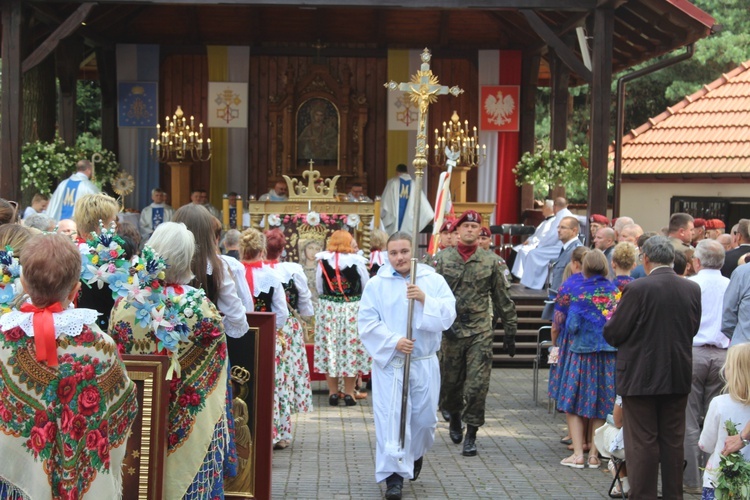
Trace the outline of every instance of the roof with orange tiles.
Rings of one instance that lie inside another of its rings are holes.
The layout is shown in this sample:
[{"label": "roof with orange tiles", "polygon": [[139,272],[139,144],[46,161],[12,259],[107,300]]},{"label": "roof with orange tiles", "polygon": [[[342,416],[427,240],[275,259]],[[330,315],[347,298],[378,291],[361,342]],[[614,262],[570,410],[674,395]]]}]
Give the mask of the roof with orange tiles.
[{"label": "roof with orange tiles", "polygon": [[688,175],[692,177],[711,176],[750,176],[750,70],[750,61],[748,61],[694,93],[624,136],[622,154],[622,176],[671,176]]}]

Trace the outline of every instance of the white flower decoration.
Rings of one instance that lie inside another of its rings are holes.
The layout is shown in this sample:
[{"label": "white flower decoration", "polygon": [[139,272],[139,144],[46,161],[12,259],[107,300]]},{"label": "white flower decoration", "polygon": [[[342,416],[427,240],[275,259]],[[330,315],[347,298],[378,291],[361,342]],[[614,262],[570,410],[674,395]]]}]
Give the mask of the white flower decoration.
[{"label": "white flower decoration", "polygon": [[190,318],[192,317],[194,313],[192,309],[188,307],[183,311],[184,315],[186,318]]},{"label": "white flower decoration", "polygon": [[320,224],[320,216],[317,212],[311,211],[307,214],[307,224],[310,226],[316,226]]},{"label": "white flower decoration", "polygon": [[281,224],[281,219],[279,215],[277,214],[271,214],[267,216],[268,225],[271,226],[280,226]]},{"label": "white flower decoration", "polygon": [[360,218],[358,214],[348,214],[347,217],[346,224],[350,227],[355,228],[358,226],[360,222]]}]

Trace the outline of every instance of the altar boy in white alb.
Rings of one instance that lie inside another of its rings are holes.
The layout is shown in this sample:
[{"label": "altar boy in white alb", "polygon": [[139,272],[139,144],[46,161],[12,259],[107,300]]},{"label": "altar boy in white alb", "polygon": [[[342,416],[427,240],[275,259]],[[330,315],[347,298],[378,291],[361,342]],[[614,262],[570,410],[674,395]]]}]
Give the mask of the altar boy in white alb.
[{"label": "altar boy in white alb", "polygon": [[[427,265],[418,263],[416,285],[410,285],[411,237],[403,232],[397,232],[390,237],[386,246],[389,264],[381,267],[376,276],[368,281],[360,302],[358,324],[361,341],[372,357],[373,409],[376,428],[376,482],[387,480],[386,500],[400,499],[404,478],[415,480],[421,469],[423,456],[433,445],[437,419],[436,413],[440,387],[440,371],[436,353],[440,349],[442,332],[451,326],[456,316],[455,299],[444,278]],[[399,438],[404,359],[406,354],[411,354],[411,363],[404,449],[400,449]],[[406,339],[406,327],[408,319],[408,303],[410,298],[415,299],[411,341]]]}]

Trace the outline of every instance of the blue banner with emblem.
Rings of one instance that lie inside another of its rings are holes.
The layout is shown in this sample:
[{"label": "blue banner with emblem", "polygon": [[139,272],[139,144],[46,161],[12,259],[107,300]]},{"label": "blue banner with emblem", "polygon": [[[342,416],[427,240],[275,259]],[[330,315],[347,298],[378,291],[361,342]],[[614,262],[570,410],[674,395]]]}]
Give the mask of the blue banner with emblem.
[{"label": "blue banner with emblem", "polygon": [[164,222],[164,208],[160,207],[152,207],[152,228],[155,229],[162,223]]},{"label": "blue banner with emblem", "polygon": [[157,82],[118,82],[118,121],[119,127],[156,127],[157,121],[157,97],[158,87]]},{"label": "blue banner with emblem", "polygon": [[400,179],[399,194],[399,201],[398,224],[398,228],[400,231],[406,210],[410,194],[411,180],[406,180],[402,178]]}]

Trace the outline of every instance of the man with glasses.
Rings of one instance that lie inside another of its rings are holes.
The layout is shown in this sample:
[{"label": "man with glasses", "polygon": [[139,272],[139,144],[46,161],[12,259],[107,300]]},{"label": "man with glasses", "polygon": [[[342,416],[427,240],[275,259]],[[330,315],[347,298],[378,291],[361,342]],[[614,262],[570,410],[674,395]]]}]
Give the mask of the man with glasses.
[{"label": "man with glasses", "polygon": [[100,193],[99,188],[90,180],[93,176],[94,168],[92,163],[87,160],[80,160],[76,165],[76,172],[58,185],[50,200],[48,207],[48,215],[58,221],[64,219],[69,219],[73,218],[75,203],[81,197],[88,194],[96,194]]},{"label": "man with glasses", "polygon": [[[559,255],[555,261],[551,271],[549,287],[549,295],[542,315],[542,319],[552,321],[554,312],[554,299],[561,284],[565,268],[570,261],[575,248],[582,245],[578,237],[580,229],[580,225],[578,219],[574,216],[570,216],[562,219],[557,229],[558,238],[562,245]],[[603,228],[598,231],[608,230],[612,232],[612,228]]]}]

